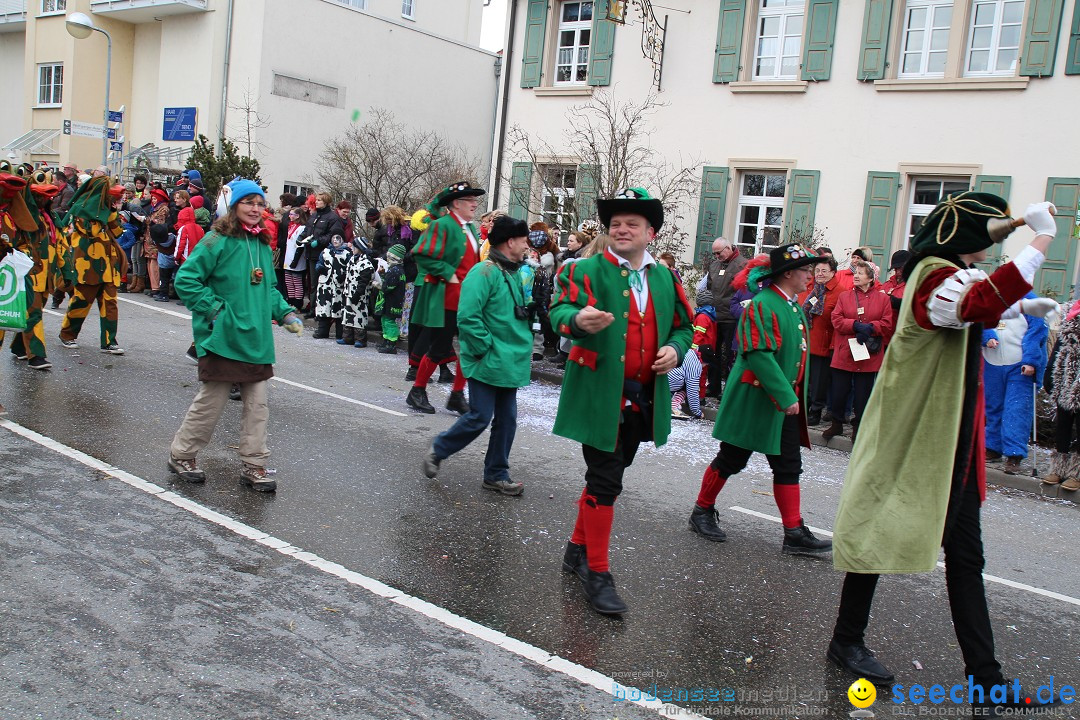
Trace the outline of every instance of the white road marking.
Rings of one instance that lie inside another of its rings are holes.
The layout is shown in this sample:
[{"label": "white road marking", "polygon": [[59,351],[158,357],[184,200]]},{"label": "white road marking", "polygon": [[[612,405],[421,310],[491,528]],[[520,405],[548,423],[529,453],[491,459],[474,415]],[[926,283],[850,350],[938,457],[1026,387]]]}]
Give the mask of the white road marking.
[{"label": "white road marking", "polygon": [[[992,575],[983,573],[983,577],[986,581],[996,583],[1045,597],[1080,606],[1080,600],[1067,595]],[[745,514],[779,523],[782,522],[781,518],[738,506],[731,506],[729,509]],[[807,526],[814,532],[829,537],[833,537],[833,532],[811,526]],[[945,567],[944,562],[938,562],[937,565],[940,569]]]},{"label": "white road marking", "polygon": [[[369,403],[327,391],[283,378],[274,376],[271,380],[282,384],[288,385],[317,394],[329,397],[397,417],[408,417],[408,414],[388,409]],[[190,320],[192,316],[178,312],[121,297],[118,300],[134,305],[183,319]],[[64,313],[46,309],[45,312],[62,317]]]},{"label": "white road marking", "polygon": [[[426,616],[440,623],[549,669],[616,697],[618,692],[625,702],[656,711],[662,716],[706,720],[703,716],[676,705],[642,697],[643,693],[636,688],[622,684],[610,677],[484,626],[440,607],[308,552],[141,478],[11,421],[0,419],[0,427],[86,466],[105,474],[243,537],[251,540],[366,590],[377,596]],[[636,694],[640,699],[629,699]]]}]

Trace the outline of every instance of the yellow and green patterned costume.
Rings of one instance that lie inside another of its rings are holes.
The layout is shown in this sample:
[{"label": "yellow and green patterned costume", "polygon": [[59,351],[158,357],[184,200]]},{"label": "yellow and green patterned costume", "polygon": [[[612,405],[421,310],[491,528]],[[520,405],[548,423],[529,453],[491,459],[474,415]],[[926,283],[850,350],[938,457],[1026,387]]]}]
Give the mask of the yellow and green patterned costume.
[{"label": "yellow and green patterned costume", "polygon": [[11,352],[22,359],[46,358],[43,318],[43,310],[46,298],[53,288],[51,273],[55,265],[54,261],[56,228],[46,208],[50,199],[60,190],[42,176],[42,182],[27,186],[23,199],[38,225],[37,231],[23,234],[24,241],[15,248],[25,253],[34,261],[34,267],[26,278],[28,318],[26,331],[16,335],[11,344]]}]

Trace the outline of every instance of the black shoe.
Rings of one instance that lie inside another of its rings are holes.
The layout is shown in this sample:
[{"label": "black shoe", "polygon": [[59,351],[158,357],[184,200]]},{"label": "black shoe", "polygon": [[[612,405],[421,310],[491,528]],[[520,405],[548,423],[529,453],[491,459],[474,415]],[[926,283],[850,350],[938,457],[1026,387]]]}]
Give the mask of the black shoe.
[{"label": "black shoe", "polygon": [[843,645],[833,639],[830,643],[827,653],[827,659],[858,678],[864,678],[876,685],[883,686],[890,686],[894,681],[894,675],[877,660],[872,652],[863,645]]},{"label": "black shoe", "polygon": [[807,417],[807,422],[808,426],[816,426],[822,424],[822,419],[821,412],[819,411],[817,412],[811,412]]},{"label": "black shoe", "polygon": [[523,492],[523,483],[513,481],[508,478],[497,480],[484,479],[482,485],[483,489],[491,490],[509,496],[520,496]]},{"label": "black shoe", "polygon": [[455,375],[446,364],[439,366],[439,374],[437,382],[441,384],[452,384],[455,380]]},{"label": "black shoe", "polygon": [[[382,354],[397,354],[397,349],[395,345],[387,343],[378,347],[378,352]],[[416,374],[416,366],[411,366],[406,376],[406,381],[414,381]]]},{"label": "black shoe", "polygon": [[987,448],[985,451],[985,456],[987,461],[994,461],[1002,459],[1002,453],[998,451]]},{"label": "black shoe", "polygon": [[722,542],[726,540],[726,534],[718,525],[718,512],[713,508],[705,508],[695,505],[689,520],[689,525],[692,531],[702,536],[706,539],[715,542]]},{"label": "black shoe", "polygon": [[621,615],[627,611],[627,605],[616,592],[613,577],[610,572],[597,572],[589,569],[583,583],[585,592],[593,609],[602,614],[613,615]]},{"label": "black shoe", "polygon": [[429,479],[436,479],[441,461],[436,455],[433,444],[432,444],[422,460],[422,473]]},{"label": "black shoe", "polygon": [[429,401],[426,393],[426,389],[422,387],[413,386],[410,390],[406,398],[406,403],[411,407],[421,412],[428,414],[434,414],[436,411]]},{"label": "black shoe", "polygon": [[230,389],[230,393],[229,394],[230,400],[237,401],[242,400],[242,394],[238,384],[233,384]]},{"label": "black shoe", "polygon": [[1005,701],[1000,703],[994,702],[990,700],[991,685],[983,684],[984,697],[985,702],[972,703],[973,716],[981,718],[1040,716],[1058,713],[1054,708],[1060,708],[1063,704],[1058,700],[1054,700],[1052,695],[1050,702],[1042,703],[1037,696],[1031,696],[1020,690],[1014,689],[1013,683],[1003,681],[1000,685],[1004,685],[1006,689]]},{"label": "black shoe", "polygon": [[549,347],[544,350],[543,354],[545,358],[549,360],[553,360],[558,357],[559,353],[558,349],[553,347]]},{"label": "black shoe", "polygon": [[28,366],[32,369],[45,371],[50,369],[53,365],[46,358],[40,357],[33,357],[28,362]]},{"label": "black shoe", "polygon": [[586,546],[573,543],[568,541],[562,564],[563,571],[576,574],[583,582],[587,580],[588,572]]},{"label": "black shoe", "polygon": [[785,528],[782,550],[783,554],[794,554],[814,556],[821,556],[832,551],[832,542],[828,540],[820,540],[801,522],[797,528]]},{"label": "black shoe", "polygon": [[410,366],[405,377],[406,382],[411,382],[415,381],[418,369],[417,366],[411,365]]},{"label": "black shoe", "polygon": [[464,391],[451,391],[451,392],[446,404],[447,409],[463,415],[470,411],[470,405],[466,399]]}]

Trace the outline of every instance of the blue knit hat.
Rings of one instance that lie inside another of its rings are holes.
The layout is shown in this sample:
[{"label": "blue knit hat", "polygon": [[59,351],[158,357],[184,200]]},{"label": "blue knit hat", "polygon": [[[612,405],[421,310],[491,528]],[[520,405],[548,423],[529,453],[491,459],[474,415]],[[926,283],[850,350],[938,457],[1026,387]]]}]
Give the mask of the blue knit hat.
[{"label": "blue knit hat", "polygon": [[239,178],[227,184],[231,192],[229,203],[230,208],[234,207],[240,200],[254,194],[260,196],[265,202],[265,194],[262,188],[256,183],[247,179]]}]

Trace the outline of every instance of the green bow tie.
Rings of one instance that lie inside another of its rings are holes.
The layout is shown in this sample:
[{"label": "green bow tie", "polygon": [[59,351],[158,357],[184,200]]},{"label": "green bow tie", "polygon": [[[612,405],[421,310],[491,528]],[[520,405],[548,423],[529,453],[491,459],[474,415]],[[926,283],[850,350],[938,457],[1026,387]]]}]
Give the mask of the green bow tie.
[{"label": "green bow tie", "polygon": [[644,269],[638,270],[634,270],[630,269],[629,283],[631,288],[638,292],[642,291],[644,286],[643,279]]}]

